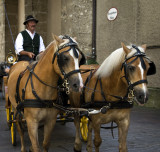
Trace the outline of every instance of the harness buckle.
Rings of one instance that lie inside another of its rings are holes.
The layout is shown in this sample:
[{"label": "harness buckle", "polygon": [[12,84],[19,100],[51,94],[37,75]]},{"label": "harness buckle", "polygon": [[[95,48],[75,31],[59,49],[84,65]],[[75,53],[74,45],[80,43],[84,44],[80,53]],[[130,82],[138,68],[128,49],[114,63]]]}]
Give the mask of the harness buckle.
[{"label": "harness buckle", "polygon": [[130,89],[128,95],[128,101],[131,105],[133,103],[134,95],[134,89]]},{"label": "harness buckle", "polygon": [[69,87],[66,88],[66,93],[67,95],[70,94]]},{"label": "harness buckle", "polygon": [[61,85],[66,88],[66,94],[70,94],[69,88],[69,84],[68,79],[65,79],[63,84]]}]

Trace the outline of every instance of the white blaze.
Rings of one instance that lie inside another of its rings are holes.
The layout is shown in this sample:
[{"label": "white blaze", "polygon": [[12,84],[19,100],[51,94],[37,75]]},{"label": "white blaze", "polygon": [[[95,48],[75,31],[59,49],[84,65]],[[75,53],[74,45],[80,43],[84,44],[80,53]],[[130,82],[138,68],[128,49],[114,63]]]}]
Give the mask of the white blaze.
[{"label": "white blaze", "polygon": [[[75,57],[73,53],[73,49],[72,48],[69,52],[69,54],[73,57],[75,64],[75,70],[79,70],[79,65],[78,58]],[[80,82],[80,86],[82,89],[83,85],[83,81],[81,76],[80,73],[77,73],[79,77]],[[79,56],[79,52],[76,50],[78,54]]]},{"label": "white blaze", "polygon": [[[138,66],[140,69],[142,80],[144,80],[144,69],[142,68],[141,61]],[[146,87],[144,83],[142,83],[142,86],[146,97]]]}]

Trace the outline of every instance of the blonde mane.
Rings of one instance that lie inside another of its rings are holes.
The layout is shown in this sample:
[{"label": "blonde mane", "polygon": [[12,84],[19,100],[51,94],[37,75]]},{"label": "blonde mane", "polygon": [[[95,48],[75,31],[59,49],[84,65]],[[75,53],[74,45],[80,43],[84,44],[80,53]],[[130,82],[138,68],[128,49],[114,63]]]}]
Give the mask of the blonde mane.
[{"label": "blonde mane", "polygon": [[[47,53],[49,49],[55,42],[55,40],[51,42],[46,48],[39,60],[39,62],[43,60],[44,57]],[[65,44],[69,43],[69,39],[62,39],[65,41],[58,46],[63,46]],[[77,42],[74,38],[70,37],[74,42],[78,44]],[[58,36],[61,38],[62,38],[62,36]],[[56,47],[55,50],[57,49]]]},{"label": "blonde mane", "polygon": [[38,62],[42,61],[44,57],[47,53],[48,52],[50,47],[53,45],[54,41],[52,41],[46,48],[43,52],[41,56],[41,54],[37,55],[41,57],[38,57],[38,60],[37,58]]},{"label": "blonde mane", "polygon": [[[124,62],[125,56],[126,55],[123,49],[124,48],[120,48],[116,50],[110,54],[111,55],[107,57],[101,65],[95,74],[96,76],[103,77],[109,77],[112,73],[115,69],[116,71],[118,67],[119,68],[122,64]],[[137,50],[131,47],[133,46],[127,46],[131,51],[127,56],[127,58],[132,56],[136,51]],[[143,51],[144,53],[144,49],[142,47],[138,47],[142,53]]]}]

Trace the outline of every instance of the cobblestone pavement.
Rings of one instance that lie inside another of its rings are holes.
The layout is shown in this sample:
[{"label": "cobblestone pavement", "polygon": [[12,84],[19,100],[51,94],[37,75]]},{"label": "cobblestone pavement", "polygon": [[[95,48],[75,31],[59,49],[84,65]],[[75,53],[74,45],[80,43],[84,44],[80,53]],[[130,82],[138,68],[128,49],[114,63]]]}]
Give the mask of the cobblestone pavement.
[{"label": "cobblestone pavement", "polygon": [[[132,109],[131,118],[131,122],[129,130],[128,135],[127,143],[129,152],[160,152],[160,110],[156,109],[140,107],[135,107]],[[69,122],[64,125],[57,123],[52,134],[52,136],[50,148],[49,152],[71,152],[73,151],[74,139],[75,130],[74,126],[72,122]],[[8,127],[6,122],[5,103],[0,94],[0,152],[20,152],[20,142],[19,135],[17,135],[17,146],[15,147],[14,148],[11,144],[10,131]],[[101,129],[102,143],[101,147],[100,148],[100,152],[118,152],[118,134],[117,129],[114,129],[114,139],[112,138],[110,130],[107,130]],[[27,148],[29,150],[30,142],[27,131],[25,133],[25,141]],[[43,135],[43,128],[39,128],[39,135],[40,142],[42,145]],[[87,143],[83,142],[83,147],[82,152],[86,152],[86,144]]]}]

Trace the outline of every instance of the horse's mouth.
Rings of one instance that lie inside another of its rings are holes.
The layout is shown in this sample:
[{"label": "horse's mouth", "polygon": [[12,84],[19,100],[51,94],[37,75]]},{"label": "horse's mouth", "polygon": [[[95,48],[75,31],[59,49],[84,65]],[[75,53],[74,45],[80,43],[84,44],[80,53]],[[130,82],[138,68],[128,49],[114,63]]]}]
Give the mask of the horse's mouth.
[{"label": "horse's mouth", "polygon": [[140,103],[137,99],[138,98],[134,97],[134,101],[140,106],[144,106],[144,103]]}]

